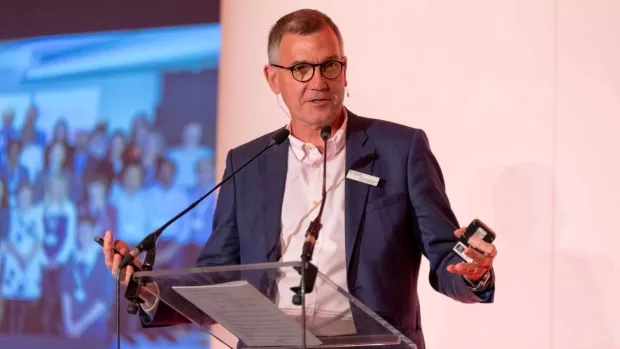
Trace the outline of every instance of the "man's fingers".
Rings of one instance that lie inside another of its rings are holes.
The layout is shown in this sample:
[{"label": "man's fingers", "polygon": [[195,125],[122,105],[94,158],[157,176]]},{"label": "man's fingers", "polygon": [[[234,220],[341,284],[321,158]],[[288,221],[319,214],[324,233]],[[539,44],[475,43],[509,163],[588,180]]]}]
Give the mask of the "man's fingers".
[{"label": "man's fingers", "polygon": [[464,232],[465,232],[466,228],[460,228],[455,231],[454,230],[454,235],[459,238],[461,237]]},{"label": "man's fingers", "polygon": [[112,235],[110,231],[106,231],[105,235],[104,236],[103,251],[104,255],[105,263],[109,270],[110,268],[111,270],[114,254],[112,250]]},{"label": "man's fingers", "polygon": [[498,254],[497,253],[496,247],[492,244],[484,241],[479,238],[475,237],[471,237],[468,241],[469,245],[480,250],[484,252],[487,256],[492,257],[496,257],[494,256]]},{"label": "man's fingers", "polygon": [[125,255],[129,253],[130,251],[129,247],[124,241],[120,240],[116,240],[115,242],[114,240],[114,248],[122,254]]},{"label": "man's fingers", "polygon": [[113,258],[112,268],[111,269],[112,274],[116,279],[117,274],[121,261],[121,256],[117,254],[115,254]]},{"label": "man's fingers", "polygon": [[475,250],[471,248],[466,248],[465,250],[465,254],[471,258],[472,258],[475,263],[484,268],[489,268],[492,266],[493,258],[489,256],[485,255],[482,254]]},{"label": "man's fingers", "polygon": [[455,274],[459,274],[465,276],[470,276],[481,273],[484,269],[478,265],[474,263],[471,263],[461,262],[455,265],[449,265],[447,268],[448,271]]},{"label": "man's fingers", "polygon": [[128,266],[127,266],[124,274],[124,278],[122,281],[124,285],[128,284],[131,279],[132,275],[134,272],[134,270],[132,266],[130,265]]}]

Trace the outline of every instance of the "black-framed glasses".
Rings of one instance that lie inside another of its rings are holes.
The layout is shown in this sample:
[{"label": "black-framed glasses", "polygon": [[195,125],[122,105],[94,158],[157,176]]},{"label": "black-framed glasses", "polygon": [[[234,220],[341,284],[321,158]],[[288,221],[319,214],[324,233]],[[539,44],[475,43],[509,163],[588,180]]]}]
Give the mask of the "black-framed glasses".
[{"label": "black-framed glasses", "polygon": [[291,73],[294,79],[300,82],[308,82],[313,78],[316,67],[320,67],[321,74],[324,78],[332,80],[337,78],[341,75],[346,62],[343,62],[335,60],[329,60],[322,63],[313,64],[311,63],[300,63],[287,67],[275,64],[269,64],[272,66],[291,71]]}]

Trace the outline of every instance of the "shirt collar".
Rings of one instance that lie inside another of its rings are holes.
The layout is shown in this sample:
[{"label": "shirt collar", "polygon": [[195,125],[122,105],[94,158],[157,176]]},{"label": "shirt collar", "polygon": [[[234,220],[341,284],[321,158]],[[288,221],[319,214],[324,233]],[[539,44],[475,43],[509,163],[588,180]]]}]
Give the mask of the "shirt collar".
[{"label": "shirt collar", "polygon": [[[316,147],[310,143],[305,143],[291,134],[289,136],[290,148],[298,160],[307,163],[312,163],[322,158]],[[346,108],[343,108],[344,120],[342,125],[335,134],[330,137],[327,142],[327,156],[328,160],[343,150],[346,143],[346,133],[348,118],[348,114]],[[290,121],[286,128],[289,130],[291,129],[291,124]]]}]

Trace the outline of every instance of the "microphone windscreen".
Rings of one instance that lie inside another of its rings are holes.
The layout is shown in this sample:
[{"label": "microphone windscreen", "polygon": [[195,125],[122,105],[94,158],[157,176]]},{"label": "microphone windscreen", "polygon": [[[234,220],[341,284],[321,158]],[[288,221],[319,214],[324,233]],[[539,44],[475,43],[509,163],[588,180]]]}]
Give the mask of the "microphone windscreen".
[{"label": "microphone windscreen", "polygon": [[278,145],[285,141],[288,137],[290,133],[289,129],[283,128],[279,130],[272,136],[271,144]]},{"label": "microphone windscreen", "polygon": [[320,134],[321,138],[325,141],[327,141],[331,135],[332,128],[328,124],[328,126],[323,127]]}]

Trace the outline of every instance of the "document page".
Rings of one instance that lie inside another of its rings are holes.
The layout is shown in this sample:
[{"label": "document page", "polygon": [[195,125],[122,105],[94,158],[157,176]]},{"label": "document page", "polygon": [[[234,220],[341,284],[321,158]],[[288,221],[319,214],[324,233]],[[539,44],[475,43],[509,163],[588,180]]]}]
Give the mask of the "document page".
[{"label": "document page", "polygon": [[[226,328],[248,346],[302,346],[302,326],[286,314],[254,287],[246,281],[234,281],[215,285],[191,286],[175,286],[171,288],[188,300],[218,323]],[[306,330],[306,342],[308,346],[315,346],[323,343],[310,332]]]}]

